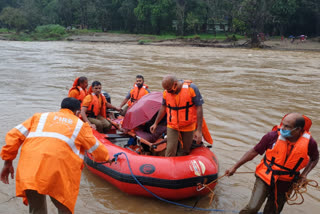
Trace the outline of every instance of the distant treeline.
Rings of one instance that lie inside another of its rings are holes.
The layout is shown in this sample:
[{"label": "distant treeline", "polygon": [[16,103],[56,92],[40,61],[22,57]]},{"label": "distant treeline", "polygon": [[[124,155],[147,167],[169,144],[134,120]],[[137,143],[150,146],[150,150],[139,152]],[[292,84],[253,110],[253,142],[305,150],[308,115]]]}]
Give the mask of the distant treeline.
[{"label": "distant treeline", "polygon": [[103,31],[120,31],[132,33],[159,34],[174,33],[178,35],[209,33],[215,33],[221,31],[251,35],[261,32],[271,35],[297,35],[304,34],[310,36],[320,35],[320,0],[0,0],[0,28],[14,29],[18,32],[23,31],[32,31],[38,26],[52,24],[58,24],[70,29],[74,28],[89,29],[99,29]]}]

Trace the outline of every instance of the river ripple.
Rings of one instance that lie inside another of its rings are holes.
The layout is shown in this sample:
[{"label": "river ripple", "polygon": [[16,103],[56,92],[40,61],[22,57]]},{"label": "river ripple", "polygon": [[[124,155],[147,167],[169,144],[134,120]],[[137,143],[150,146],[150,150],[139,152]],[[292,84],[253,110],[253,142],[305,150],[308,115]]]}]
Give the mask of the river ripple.
[{"label": "river ripple", "polygon": [[[0,146],[4,145],[5,134],[12,128],[37,112],[57,111],[61,101],[66,95],[75,78],[84,75],[88,77],[90,82],[97,80],[101,81],[104,90],[108,91],[112,98],[112,103],[118,106],[132,85],[137,74],[142,74],[152,91],[161,91],[161,79],[168,74],[174,74],[182,79],[191,79],[199,88],[205,100],[204,111],[205,117],[214,139],[213,150],[219,158],[221,174],[235,163],[246,151],[254,146],[265,133],[281,120],[282,116],[288,112],[300,112],[306,114],[313,120],[312,133],[314,138],[320,142],[320,121],[318,117],[320,112],[319,98],[320,84],[320,54],[316,52],[301,52],[237,49],[223,49],[188,47],[168,47],[108,44],[100,43],[52,42],[16,42],[0,41],[0,93],[1,119]],[[176,213],[185,213],[187,210],[152,199],[127,195],[84,169],[81,184],[80,191],[75,210],[76,213],[157,213],[161,214]],[[215,197],[212,204],[209,204],[209,197],[205,197],[200,200],[197,206],[205,208],[216,209],[240,210],[248,202],[255,177],[253,174],[245,174],[222,179],[215,189]],[[0,213],[27,213],[28,208],[22,204],[20,199],[15,198],[8,201],[15,193],[15,182],[10,179],[10,185],[1,184],[0,197]],[[285,206],[283,213],[318,213],[320,209],[320,189],[309,188],[304,204],[299,206]],[[257,158],[242,167],[237,171],[253,171],[261,158]],[[319,164],[310,174],[309,178],[319,180],[320,174]],[[192,206],[196,199],[180,201]],[[49,201],[49,213],[56,213],[55,209]]]}]

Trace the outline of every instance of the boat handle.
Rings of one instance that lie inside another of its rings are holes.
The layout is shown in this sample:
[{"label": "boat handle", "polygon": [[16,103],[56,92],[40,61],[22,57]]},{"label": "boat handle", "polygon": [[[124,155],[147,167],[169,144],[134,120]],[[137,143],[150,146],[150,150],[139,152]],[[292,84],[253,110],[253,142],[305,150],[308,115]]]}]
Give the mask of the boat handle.
[{"label": "boat handle", "polygon": [[198,183],[197,186],[196,190],[198,191],[202,191],[205,187],[205,185],[200,183]]}]

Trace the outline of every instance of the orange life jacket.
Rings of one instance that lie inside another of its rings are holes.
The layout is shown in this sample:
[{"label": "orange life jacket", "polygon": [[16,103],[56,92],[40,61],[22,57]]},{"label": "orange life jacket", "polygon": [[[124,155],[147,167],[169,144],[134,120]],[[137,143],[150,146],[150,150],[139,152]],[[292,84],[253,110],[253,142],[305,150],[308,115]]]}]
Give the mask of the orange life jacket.
[{"label": "orange life jacket", "polygon": [[279,134],[278,140],[277,140],[272,149],[268,149],[264,157],[256,168],[256,175],[258,176],[268,184],[271,185],[276,183],[278,179],[285,181],[290,181],[298,179],[300,174],[299,171],[305,167],[309,163],[308,149],[309,141],[311,137],[310,133],[304,130],[304,132],[297,141],[293,144],[293,148],[287,157],[288,146],[290,143],[286,139]]},{"label": "orange life jacket", "polygon": [[149,87],[145,84],[140,88],[135,84],[133,89],[131,89],[130,94],[130,99],[127,103],[129,107],[133,105],[134,101],[135,102],[145,95],[149,93],[146,89]]},{"label": "orange life jacket", "polygon": [[79,85],[78,87],[78,81],[79,77],[77,78],[76,78],[74,82],[72,87],[69,90],[68,94],[70,94],[71,91],[75,89],[79,91],[79,95],[76,97],[75,98],[82,102],[82,101],[84,98],[88,93],[87,94],[87,89],[83,90]]},{"label": "orange life jacket", "polygon": [[102,101],[100,109],[99,106],[99,98],[93,93],[91,93],[90,96],[92,97],[91,102],[88,107],[87,114],[87,116],[92,117],[97,117],[99,115],[104,116],[102,117],[106,118],[106,106],[107,102],[105,97],[101,92],[100,94]]},{"label": "orange life jacket", "polygon": [[[191,97],[190,87],[191,81],[184,81],[184,82],[180,91],[178,94],[174,94],[168,93],[165,90],[166,96],[165,94],[167,109],[166,107],[167,117],[167,123],[173,128],[179,130],[179,127],[182,127],[190,125],[196,122],[197,120],[197,116],[196,107],[192,101],[192,95]],[[177,103],[177,98],[179,99],[179,103]]]},{"label": "orange life jacket", "polygon": [[22,147],[16,173],[16,195],[19,197],[24,197],[24,202],[27,203],[25,192],[26,189],[35,190],[41,194],[50,195],[68,208],[73,214],[79,190],[84,154],[86,150],[93,155],[96,161],[107,161],[109,157],[106,147],[97,140],[92,133],[92,130],[88,124],[83,122],[68,109],[62,109],[58,112],[44,113],[38,113],[21,124],[10,130],[6,136],[6,144],[1,151],[1,158],[5,160],[11,160],[15,159],[20,146]]}]

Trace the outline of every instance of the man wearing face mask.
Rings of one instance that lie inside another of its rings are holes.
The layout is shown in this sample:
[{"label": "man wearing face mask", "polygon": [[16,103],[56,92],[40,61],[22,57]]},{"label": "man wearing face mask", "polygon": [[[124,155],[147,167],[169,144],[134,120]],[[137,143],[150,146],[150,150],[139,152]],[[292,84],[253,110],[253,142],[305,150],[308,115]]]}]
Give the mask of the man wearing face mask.
[{"label": "man wearing face mask", "polygon": [[[317,143],[312,137],[309,131],[312,123],[308,117],[297,113],[291,113],[284,116],[280,125],[274,127],[272,131],[266,134],[257,145],[246,153],[235,165],[224,173],[228,176],[232,176],[238,168],[258,155],[265,153],[264,157],[256,168],[256,180],[250,201],[246,207],[240,211],[240,214],[257,213],[266,198],[268,198],[263,213],[268,214],[281,212],[286,201],[286,192],[288,192],[293,182],[304,183],[308,174],[316,165],[319,159],[319,155]],[[302,173],[298,172],[303,169]]]},{"label": "man wearing face mask", "polygon": [[202,131],[203,111],[202,106],[204,102],[197,86],[187,79],[186,81],[178,80],[174,75],[170,75],[163,78],[162,85],[164,89],[163,96],[163,102],[156,119],[155,123],[150,127],[150,131],[152,134],[156,130],[157,126],[166,113],[167,115],[167,147],[165,155],[166,157],[175,156],[181,156],[189,154],[193,139],[196,139],[197,144],[200,144],[202,140]]},{"label": "man wearing face mask", "polygon": [[144,83],[144,77],[141,75],[137,75],[136,77],[136,81],[132,89],[130,90],[125,98],[121,104],[119,108],[122,109],[121,114],[122,115],[124,116],[126,113],[129,107],[130,107],[137,101],[142,97],[150,92],[147,85],[145,84]]}]

